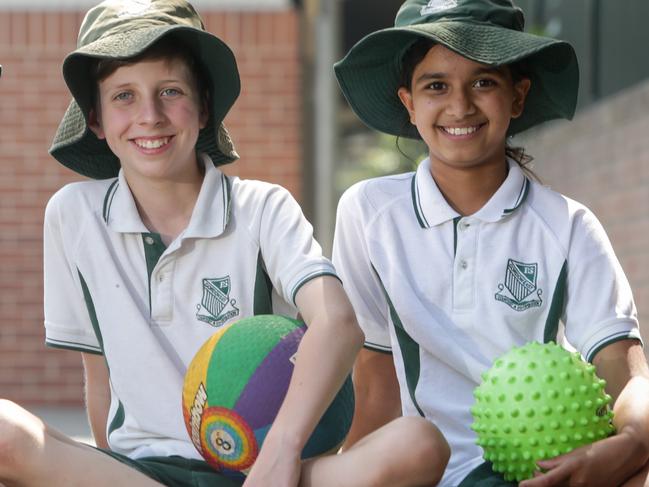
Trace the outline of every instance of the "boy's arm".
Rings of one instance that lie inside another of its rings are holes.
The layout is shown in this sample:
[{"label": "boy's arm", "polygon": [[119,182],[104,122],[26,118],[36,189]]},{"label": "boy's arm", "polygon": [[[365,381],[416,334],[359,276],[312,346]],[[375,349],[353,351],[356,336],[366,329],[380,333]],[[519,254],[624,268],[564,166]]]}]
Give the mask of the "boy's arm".
[{"label": "boy's arm", "polygon": [[350,431],[343,448],[347,449],[368,434],[393,420],[401,415],[401,404],[398,381],[396,375],[392,354],[377,352],[365,348],[360,351],[354,365],[353,378],[355,398],[355,409],[353,422]]},{"label": "boy's arm", "polygon": [[350,371],[357,353],[363,342],[363,334],[358,325],[352,308],[340,282],[332,276],[321,276],[313,279],[303,285],[298,292],[295,300],[301,315],[308,328],[298,348],[296,363],[286,397],[266,438],[259,456],[244,485],[268,487],[272,486],[291,487],[297,485],[299,478],[301,452],[315,426],[340,388]]},{"label": "boy's arm", "polygon": [[97,447],[108,449],[109,447],[106,435],[106,429],[110,405],[110,397],[109,374],[104,357],[101,355],[82,353],[85,379],[85,395],[87,414],[95,442]]},{"label": "boy's arm", "polygon": [[[538,462],[540,467],[548,472],[528,481],[521,482],[520,487],[544,487],[564,485],[581,485],[609,487],[623,485],[625,481],[642,471],[646,478],[649,465],[649,368],[639,342],[635,340],[623,340],[607,346],[596,355],[593,361],[599,376],[607,381],[607,392],[614,397],[614,422],[617,432],[614,436],[577,449],[564,455],[546,461]],[[645,479],[637,485],[644,485]]]}]

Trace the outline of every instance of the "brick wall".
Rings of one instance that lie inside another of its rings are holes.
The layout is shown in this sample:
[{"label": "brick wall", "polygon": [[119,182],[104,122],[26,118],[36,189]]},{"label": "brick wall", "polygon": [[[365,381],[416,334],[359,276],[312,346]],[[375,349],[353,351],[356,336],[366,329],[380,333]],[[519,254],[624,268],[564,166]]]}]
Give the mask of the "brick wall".
[{"label": "brick wall", "polygon": [[524,137],[522,143],[531,154],[536,156],[534,171],[552,188],[588,206],[597,216],[608,233],[615,251],[631,284],[638,309],[641,328],[645,339],[649,338],[649,139],[646,134],[649,123],[649,83],[640,84],[583,111],[571,122],[560,122]]},{"label": "brick wall", "polygon": [[[60,65],[65,54],[73,49],[82,13],[3,11],[0,5],[0,63],[4,68],[0,86],[0,396],[31,405],[79,405],[82,397],[82,376],[79,353],[45,349],[42,304],[42,223],[44,206],[51,194],[64,184],[79,178],[51,158],[46,151],[69,99],[60,71]],[[259,178],[284,185],[300,200],[302,188],[301,149],[300,144],[301,111],[298,27],[299,20],[296,12],[285,10],[262,13],[256,11],[207,13],[203,10],[203,17],[209,30],[223,39],[233,50],[238,60],[242,81],[242,94],[226,121],[241,158],[226,171],[247,178]]]}]

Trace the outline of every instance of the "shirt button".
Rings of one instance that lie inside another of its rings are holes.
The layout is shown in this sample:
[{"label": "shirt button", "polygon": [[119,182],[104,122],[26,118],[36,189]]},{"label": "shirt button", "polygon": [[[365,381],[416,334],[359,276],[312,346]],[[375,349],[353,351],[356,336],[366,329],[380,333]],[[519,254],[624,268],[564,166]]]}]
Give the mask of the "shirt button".
[{"label": "shirt button", "polygon": [[470,223],[468,222],[463,222],[461,226],[461,229],[465,230],[469,228],[470,227]]},{"label": "shirt button", "polygon": [[460,267],[463,269],[467,269],[468,265],[467,261],[466,260],[462,260],[461,262],[460,260]]},{"label": "shirt button", "polygon": [[164,275],[160,275],[158,278],[159,282],[163,282],[165,280],[165,276]]},{"label": "shirt button", "polygon": [[146,238],[145,236],[145,241],[148,245],[152,245],[156,242],[155,241],[151,236],[147,236]]}]

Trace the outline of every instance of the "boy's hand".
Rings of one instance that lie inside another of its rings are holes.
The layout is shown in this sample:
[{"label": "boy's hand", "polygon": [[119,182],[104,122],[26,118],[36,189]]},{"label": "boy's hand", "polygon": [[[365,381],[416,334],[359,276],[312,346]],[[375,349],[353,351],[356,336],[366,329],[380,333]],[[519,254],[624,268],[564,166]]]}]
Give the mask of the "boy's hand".
[{"label": "boy's hand", "polygon": [[252,468],[242,487],[297,487],[299,482],[301,471],[301,462],[299,452],[292,454],[280,445],[269,444],[269,440],[268,436]]},{"label": "boy's hand", "polygon": [[621,485],[636,472],[641,469],[646,461],[646,457],[643,448],[631,435],[622,432],[616,435],[576,449],[568,453],[551,459],[538,462],[539,467],[546,472],[536,474],[534,478],[520,482],[518,487],[586,486],[591,487],[616,487]]}]

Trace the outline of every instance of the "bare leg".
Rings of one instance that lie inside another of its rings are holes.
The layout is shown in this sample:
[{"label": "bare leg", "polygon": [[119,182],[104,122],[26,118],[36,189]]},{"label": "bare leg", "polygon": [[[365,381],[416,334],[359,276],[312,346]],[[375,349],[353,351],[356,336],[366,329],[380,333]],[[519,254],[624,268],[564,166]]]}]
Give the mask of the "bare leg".
[{"label": "bare leg", "polygon": [[10,401],[0,400],[0,484],[7,487],[22,486],[80,487],[90,485],[98,487],[112,487],[120,485],[143,487],[152,487],[162,485],[148,477],[110,457],[84,444],[76,442],[43,423],[39,418]]},{"label": "bare leg", "polygon": [[638,474],[634,475],[631,479],[624,483],[622,487],[649,487],[649,463],[644,466],[644,468]]},{"label": "bare leg", "polygon": [[437,484],[441,478],[450,456],[449,446],[439,430],[427,420],[417,417],[403,417],[393,421],[363,438],[348,450],[338,455],[332,455],[306,461],[303,467],[299,487],[429,487]]}]

